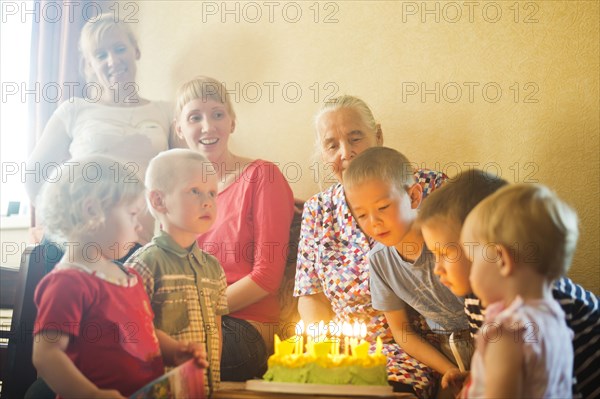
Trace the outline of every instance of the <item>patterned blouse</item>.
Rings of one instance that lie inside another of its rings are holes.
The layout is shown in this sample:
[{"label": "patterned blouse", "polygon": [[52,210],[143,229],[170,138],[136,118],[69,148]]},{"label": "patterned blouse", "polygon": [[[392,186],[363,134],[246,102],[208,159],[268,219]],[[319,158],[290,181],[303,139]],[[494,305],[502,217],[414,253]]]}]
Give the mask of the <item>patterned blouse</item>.
[{"label": "patterned blouse", "polygon": [[[378,335],[385,344],[384,351],[394,358],[388,361],[389,380],[402,382],[412,386],[420,397],[429,397],[433,388],[430,380],[435,379],[433,370],[406,355],[394,341],[383,313],[372,308],[369,284],[369,266],[367,255],[374,242],[363,233],[351,213],[345,198],[343,186],[339,183],[309,199],[304,206],[295,280],[294,296],[302,296],[323,293],[328,299],[338,322],[365,322],[368,331],[366,339],[373,343]],[[423,187],[423,198],[448,179],[443,173],[420,169],[415,176]]]}]

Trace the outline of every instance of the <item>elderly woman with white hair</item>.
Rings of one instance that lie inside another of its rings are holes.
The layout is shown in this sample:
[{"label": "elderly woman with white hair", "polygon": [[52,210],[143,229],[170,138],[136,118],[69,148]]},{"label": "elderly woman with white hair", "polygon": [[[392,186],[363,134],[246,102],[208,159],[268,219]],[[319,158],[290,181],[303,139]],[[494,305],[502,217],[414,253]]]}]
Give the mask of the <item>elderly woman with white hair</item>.
[{"label": "elderly woman with white hair", "polygon": [[[294,294],[299,297],[298,308],[301,317],[305,323],[334,320],[338,323],[364,322],[367,328],[366,340],[374,344],[378,336],[384,342],[383,351],[388,358],[388,379],[395,390],[413,392],[422,398],[433,397],[439,376],[432,369],[406,354],[394,340],[383,313],[373,309],[369,284],[369,268],[367,254],[375,243],[362,232],[352,214],[345,197],[343,183],[343,172],[357,155],[369,148],[383,145],[382,127],[376,122],[370,109],[365,102],[356,97],[345,95],[326,102],[316,115],[316,145],[330,177],[334,177],[337,182],[327,189],[315,195],[305,203],[298,252]],[[442,173],[420,170],[415,173],[417,179],[424,187],[424,197],[447,178]]]}]

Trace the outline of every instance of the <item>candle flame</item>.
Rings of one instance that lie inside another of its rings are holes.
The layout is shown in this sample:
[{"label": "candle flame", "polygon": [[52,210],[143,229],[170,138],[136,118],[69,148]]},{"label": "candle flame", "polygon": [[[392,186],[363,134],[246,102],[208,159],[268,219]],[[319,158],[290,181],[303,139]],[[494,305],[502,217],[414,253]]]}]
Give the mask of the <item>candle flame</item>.
[{"label": "candle flame", "polygon": [[361,322],[360,325],[360,338],[363,339],[367,336],[367,331],[366,324],[363,322]]},{"label": "candle flame", "polygon": [[300,336],[303,335],[304,331],[304,324],[303,320],[300,320],[296,325],[295,332],[296,330],[296,335]]},{"label": "candle flame", "polygon": [[342,328],[342,332],[344,336],[350,337],[353,336],[352,326],[351,324],[347,322],[343,322]]},{"label": "candle flame", "polygon": [[333,321],[330,321],[328,325],[328,329],[330,333],[331,336],[340,337],[342,333],[342,328],[341,324],[338,323]]},{"label": "candle flame", "polygon": [[355,322],[353,326],[353,336],[355,337],[359,337],[360,335],[361,329],[360,331],[360,326],[358,322]]},{"label": "candle flame", "polygon": [[327,331],[327,327],[324,322],[325,321],[321,320],[318,325],[317,336],[326,335]]},{"label": "candle flame", "polygon": [[306,331],[307,335],[312,336],[315,338],[318,337],[319,333],[318,328],[318,322],[315,321],[306,325]]}]

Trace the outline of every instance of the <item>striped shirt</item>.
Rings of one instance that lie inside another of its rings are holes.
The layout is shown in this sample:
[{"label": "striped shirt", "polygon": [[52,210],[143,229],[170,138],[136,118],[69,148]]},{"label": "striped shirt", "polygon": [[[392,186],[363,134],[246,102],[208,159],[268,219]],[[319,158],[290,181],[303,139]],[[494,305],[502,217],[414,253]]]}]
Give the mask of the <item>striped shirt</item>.
[{"label": "striped shirt", "polygon": [[[600,317],[599,300],[597,296],[576,284],[570,278],[564,277],[556,281],[552,289],[553,296],[559,303],[565,314],[568,327],[573,330],[574,366],[573,390],[574,398],[581,397],[588,399],[595,398],[600,398],[600,342]],[[465,311],[468,317],[471,334],[474,336],[483,324],[485,311],[481,306],[478,298],[471,294],[465,298]]]},{"label": "striped shirt", "polygon": [[208,395],[211,390],[217,389],[220,378],[220,341],[217,317],[228,313],[227,301],[225,291],[227,286],[224,272],[216,258],[201,251],[195,241],[191,249],[185,249],[178,245],[164,230],[158,234],[151,242],[140,249],[128,259],[127,264],[138,272],[142,278],[155,315],[154,324],[156,328],[165,332],[177,340],[206,344],[207,359],[210,365],[205,374]]}]

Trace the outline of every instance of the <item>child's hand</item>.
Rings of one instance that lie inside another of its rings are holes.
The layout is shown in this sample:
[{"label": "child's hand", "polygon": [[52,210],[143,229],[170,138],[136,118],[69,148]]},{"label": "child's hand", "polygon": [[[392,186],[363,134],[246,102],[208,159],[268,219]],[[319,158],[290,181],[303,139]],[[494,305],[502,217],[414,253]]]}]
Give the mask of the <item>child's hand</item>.
[{"label": "child's hand", "polygon": [[462,372],[456,368],[452,368],[448,370],[443,376],[441,381],[441,385],[444,389],[449,387],[453,388],[456,392],[460,391],[464,382],[470,373],[466,372]]},{"label": "child's hand", "polygon": [[190,342],[179,342],[178,347],[175,353],[174,352],[173,360],[176,366],[177,366],[193,358],[198,366],[202,368],[208,368],[208,363],[206,359],[206,354],[204,345],[202,344]]}]

